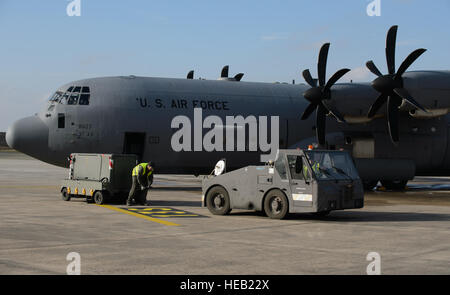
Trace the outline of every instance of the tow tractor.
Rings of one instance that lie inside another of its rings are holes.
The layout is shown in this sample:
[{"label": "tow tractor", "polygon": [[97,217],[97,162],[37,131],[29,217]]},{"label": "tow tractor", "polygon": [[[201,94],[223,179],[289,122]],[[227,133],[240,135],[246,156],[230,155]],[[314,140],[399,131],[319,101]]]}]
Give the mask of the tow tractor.
[{"label": "tow tractor", "polygon": [[313,213],[324,216],[335,210],[362,208],[364,204],[364,194],[363,185],[351,156],[346,151],[314,150],[296,150],[278,150],[275,160],[269,162],[263,166],[248,166],[229,172],[225,174],[226,160],[219,161],[211,174],[202,180],[202,205],[207,207],[213,215],[228,215],[232,209],[240,209],[262,211],[270,218],[277,219],[284,219],[288,213]]}]

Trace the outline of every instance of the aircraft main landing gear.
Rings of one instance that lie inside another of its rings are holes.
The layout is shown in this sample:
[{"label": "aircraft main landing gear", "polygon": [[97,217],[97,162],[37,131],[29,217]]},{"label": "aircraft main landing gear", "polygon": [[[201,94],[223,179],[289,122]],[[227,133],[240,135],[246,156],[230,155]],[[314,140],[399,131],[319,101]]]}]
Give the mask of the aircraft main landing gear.
[{"label": "aircraft main landing gear", "polygon": [[389,190],[398,191],[402,191],[406,189],[406,187],[408,180],[392,180],[394,181],[388,180],[382,180],[381,182],[384,187]]}]

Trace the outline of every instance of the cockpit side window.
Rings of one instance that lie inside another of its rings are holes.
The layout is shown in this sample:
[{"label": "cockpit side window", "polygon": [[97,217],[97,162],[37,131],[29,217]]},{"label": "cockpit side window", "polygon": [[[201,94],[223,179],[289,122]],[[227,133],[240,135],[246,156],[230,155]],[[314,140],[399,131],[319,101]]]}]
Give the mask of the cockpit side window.
[{"label": "cockpit side window", "polygon": [[63,93],[60,91],[55,92],[50,98],[49,101],[52,102],[58,102],[61,97]]},{"label": "cockpit side window", "polygon": [[73,88],[73,91],[70,95],[68,99],[68,105],[76,105],[78,103],[78,99],[80,94],[81,87],[77,86]]},{"label": "cockpit side window", "polygon": [[70,94],[70,92],[67,92],[62,95],[60,103],[65,105],[65,103],[66,105]]},{"label": "cockpit side window", "polygon": [[70,96],[69,95],[68,103],[66,104],[71,105],[76,105],[78,101],[79,93],[72,92]]},{"label": "cockpit side window", "polygon": [[85,86],[83,87],[82,88],[82,92],[79,99],[79,105],[89,105],[90,97],[90,88]]},{"label": "cockpit side window", "polygon": [[66,92],[58,91],[52,96],[50,97],[49,102],[55,102],[60,103],[66,105],[89,105],[90,99],[90,87],[86,86],[70,86]]},{"label": "cockpit side window", "polygon": [[84,93],[80,95],[79,104],[80,105],[89,105],[89,103],[90,95],[88,94],[84,94]]}]

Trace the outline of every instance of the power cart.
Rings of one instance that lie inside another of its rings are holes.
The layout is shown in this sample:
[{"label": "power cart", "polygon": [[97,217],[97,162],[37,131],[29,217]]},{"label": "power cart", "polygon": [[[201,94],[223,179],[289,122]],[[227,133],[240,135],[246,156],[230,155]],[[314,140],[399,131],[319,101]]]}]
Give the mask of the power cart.
[{"label": "power cart", "polygon": [[202,180],[202,205],[207,207],[213,215],[226,215],[233,209],[240,209],[262,211],[269,217],[275,219],[282,219],[289,213],[313,213],[324,216],[334,210],[361,208],[364,206],[364,192],[362,183],[351,157],[346,151],[312,150],[279,150],[275,160],[264,166],[249,166],[225,173],[225,160],[220,160],[212,174]]},{"label": "power cart", "polygon": [[110,201],[118,201],[125,202],[132,183],[131,173],[133,168],[137,165],[137,159],[136,155],[115,154],[92,154],[74,153],[70,155],[69,178],[65,179],[61,182],[61,192],[63,200],[68,201],[72,198],[77,197],[85,197],[87,202],[94,202],[97,204],[103,204]]}]

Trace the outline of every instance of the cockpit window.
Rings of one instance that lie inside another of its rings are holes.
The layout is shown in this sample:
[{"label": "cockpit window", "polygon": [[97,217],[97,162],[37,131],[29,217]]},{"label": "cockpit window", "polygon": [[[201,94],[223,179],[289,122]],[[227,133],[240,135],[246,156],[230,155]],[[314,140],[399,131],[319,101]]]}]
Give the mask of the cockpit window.
[{"label": "cockpit window", "polygon": [[67,104],[70,105],[76,105],[78,101],[79,93],[74,92],[73,91],[69,97]]},{"label": "cockpit window", "polygon": [[70,94],[71,93],[68,92],[64,93],[61,99],[60,103],[65,105],[66,103],[67,105],[68,98]]},{"label": "cockpit window", "polygon": [[59,91],[55,92],[50,98],[49,101],[52,102],[59,102],[59,100],[62,96],[63,93]]},{"label": "cockpit window", "polygon": [[80,98],[79,99],[79,105],[89,105],[89,102],[90,94],[83,94],[85,93],[81,94]]},{"label": "cockpit window", "polygon": [[66,105],[89,105],[90,99],[90,87],[84,86],[70,86],[66,92],[57,91],[54,95],[50,97],[49,101],[51,102],[60,103]]}]

